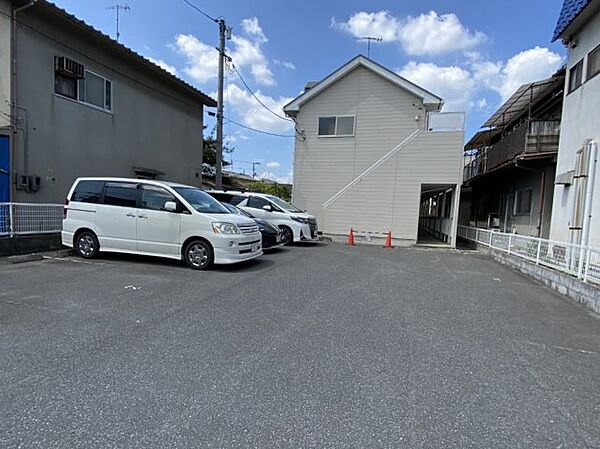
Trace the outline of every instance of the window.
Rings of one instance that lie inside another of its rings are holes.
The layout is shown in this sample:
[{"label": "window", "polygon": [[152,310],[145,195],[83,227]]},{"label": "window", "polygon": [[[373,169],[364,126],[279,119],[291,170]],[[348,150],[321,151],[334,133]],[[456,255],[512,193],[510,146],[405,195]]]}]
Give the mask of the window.
[{"label": "window", "polygon": [[588,54],[587,71],[587,76],[586,81],[590,79],[599,73],[600,73],[600,45],[599,45]]},{"label": "window", "polygon": [[62,96],[108,111],[112,111],[112,82],[104,77],[84,69],[81,65],[81,75],[78,77],[72,74],[65,74],[63,71],[55,70],[55,93]]},{"label": "window", "polygon": [[106,185],[104,197],[104,204],[125,207],[136,207],[137,205],[138,192],[137,185],[133,183],[125,183],[107,182]]},{"label": "window", "polygon": [[262,209],[265,206],[271,206],[270,202],[260,197],[257,197],[253,196],[248,199],[247,207],[252,208],[258,209]]},{"label": "window", "polygon": [[101,76],[86,70],[84,78],[79,80],[78,85],[78,98],[80,102],[86,103],[108,111],[112,110],[112,82]]},{"label": "window", "polygon": [[98,203],[100,199],[104,185],[104,181],[80,181],[77,185],[71,197],[71,201],[81,202],[88,203]]},{"label": "window", "polygon": [[141,204],[141,208],[152,210],[161,211],[167,211],[164,207],[165,203],[169,201],[177,202],[174,196],[162,188],[148,185],[142,185]]},{"label": "window", "polygon": [[229,212],[221,203],[205,192],[199,189],[191,187],[175,187],[174,190],[180,195],[197,211],[201,213],[222,214],[229,214]]},{"label": "window", "polygon": [[318,130],[318,136],[354,136],[354,128],[355,116],[329,116],[327,117],[319,117]]},{"label": "window", "polygon": [[525,215],[531,213],[532,203],[532,189],[524,189],[516,192],[515,197],[514,211],[514,215]]},{"label": "window", "polygon": [[63,75],[59,73],[55,73],[55,93],[75,100],[77,99],[77,79]]},{"label": "window", "polygon": [[335,135],[336,117],[319,117],[319,124],[318,135],[323,136]]},{"label": "window", "polygon": [[583,65],[583,59],[576,64],[569,70],[569,94],[575,90],[582,85]]}]

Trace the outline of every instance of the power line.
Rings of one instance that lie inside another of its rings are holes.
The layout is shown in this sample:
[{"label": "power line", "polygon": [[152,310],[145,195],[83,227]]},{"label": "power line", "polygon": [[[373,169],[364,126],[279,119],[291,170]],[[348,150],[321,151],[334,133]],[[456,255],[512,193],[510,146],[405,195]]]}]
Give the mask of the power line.
[{"label": "power line", "polygon": [[273,136],[278,137],[292,138],[296,136],[294,135],[286,135],[269,132],[250,127],[237,122],[230,119],[228,122],[245,129],[259,133]]},{"label": "power line", "polygon": [[291,119],[280,115],[271,109],[261,101],[258,97],[248,85],[240,73],[235,65],[236,64],[232,64],[234,70],[237,74],[241,81],[245,87],[256,100],[259,104],[263,106],[264,108],[277,117],[283,120],[293,122]]},{"label": "power line", "polygon": [[249,86],[247,82],[246,82],[237,68],[232,61],[232,66],[234,70],[245,87],[257,102],[272,114],[277,117],[283,120],[288,121],[294,124],[294,129],[297,137],[301,140],[305,140],[304,133],[299,130],[296,126],[296,122],[294,120],[280,115],[271,109],[265,104],[259,98]]},{"label": "power line", "polygon": [[183,0],[184,4],[185,3],[204,16],[210,20],[216,23],[218,23],[218,19],[214,18],[208,14],[203,11],[195,5],[189,1],[187,0]]}]

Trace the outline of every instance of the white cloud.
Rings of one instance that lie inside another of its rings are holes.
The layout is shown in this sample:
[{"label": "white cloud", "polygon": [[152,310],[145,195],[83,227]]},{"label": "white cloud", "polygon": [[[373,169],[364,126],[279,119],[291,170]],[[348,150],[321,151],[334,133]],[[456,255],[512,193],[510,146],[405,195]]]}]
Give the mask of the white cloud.
[{"label": "white cloud", "polygon": [[[230,107],[237,113],[241,120],[241,124],[254,128],[270,132],[289,132],[294,129],[292,122],[281,119],[272,114],[264,108],[252,97],[248,91],[242,89],[234,84],[229,84],[225,92],[225,98],[228,99]],[[281,97],[275,98],[262,94],[259,90],[254,93],[265,105],[278,114],[283,115],[282,107],[293,99],[290,97]],[[225,110],[225,117],[228,118],[228,112]]]},{"label": "white cloud", "polygon": [[147,59],[156,65],[160,67],[173,75],[177,75],[177,70],[174,66],[170,65],[161,59],[155,59],[151,57],[147,57]]},{"label": "white cloud", "polygon": [[332,18],[332,27],[345,31],[358,38],[367,36],[380,37],[386,42],[399,42],[407,54],[414,55],[437,55],[457,51],[463,51],[471,49],[486,41],[487,37],[484,33],[470,30],[462,24],[457,16],[451,13],[439,15],[433,11],[414,17],[409,16],[403,20],[394,16],[387,11],[371,12],[362,11],[353,14],[346,22],[338,22]]},{"label": "white cloud", "polygon": [[270,171],[266,171],[259,174],[259,179],[269,180],[284,184],[292,184],[293,176],[293,172],[291,171],[284,176],[280,176]]},{"label": "white cloud", "polygon": [[286,61],[282,61],[278,59],[273,59],[273,63],[276,65],[281,66],[288,69],[293,70],[297,69],[296,68],[296,66],[291,62]]},{"label": "white cloud", "polygon": [[271,161],[266,163],[266,167],[271,168],[277,168],[281,167],[281,165],[280,163],[275,161]]},{"label": "white cloud", "polygon": [[203,83],[216,77],[218,68],[218,52],[214,47],[204,43],[194,36],[190,35],[180,34],[176,36],[176,50],[187,58],[187,65],[184,70],[187,75],[199,83]]},{"label": "white cloud", "polygon": [[[445,101],[445,110],[463,110],[467,111],[472,108],[483,110],[495,102],[481,95],[485,91],[493,91],[500,95],[502,102],[510,97],[521,85],[549,77],[559,68],[563,61],[562,57],[546,48],[535,47],[521,52],[510,58],[506,62],[502,61],[493,62],[482,58],[478,53],[467,54],[468,59],[464,65],[441,66],[430,62],[419,62],[411,61],[397,71],[400,75],[442,97]],[[477,100],[472,100],[476,93],[480,94]]]},{"label": "white cloud", "polygon": [[399,31],[402,25],[399,19],[393,16],[387,11],[372,12],[372,13],[361,11],[353,14],[346,22],[337,22],[333,17],[331,23],[332,27],[345,31],[351,34],[355,37],[381,37],[385,42],[397,41],[399,36]]},{"label": "white cloud", "polygon": [[547,48],[537,46],[533,48],[523,51],[510,58],[504,63],[500,62],[480,61],[476,59],[472,62],[472,68],[475,78],[481,82],[487,87],[498,92],[503,100],[507,99],[522,85],[530,82],[547,78],[559,68],[563,62],[563,58],[558,54],[551,51]]},{"label": "white cloud", "polygon": [[[242,20],[242,30],[247,36],[233,35],[231,41],[233,48],[227,50],[237,68],[248,67],[256,83],[269,86],[276,84],[273,74],[269,67],[269,63],[260,45],[268,41],[257,19],[257,17]],[[180,34],[176,36],[175,50],[186,57],[187,63],[184,72],[191,78],[200,83],[204,83],[217,77],[218,53],[214,47],[203,42],[191,34]]]},{"label": "white cloud", "polygon": [[241,24],[243,29],[247,34],[256,36],[260,42],[267,42],[268,40],[265,35],[260,25],[257,17],[254,17],[242,20]]},{"label": "white cloud", "polygon": [[452,111],[464,111],[469,107],[471,95],[475,87],[475,82],[470,72],[467,70],[458,66],[449,66],[445,67],[439,66],[433,63],[419,63],[411,61],[398,71],[400,75],[420,86],[443,98],[445,102],[444,109]]}]

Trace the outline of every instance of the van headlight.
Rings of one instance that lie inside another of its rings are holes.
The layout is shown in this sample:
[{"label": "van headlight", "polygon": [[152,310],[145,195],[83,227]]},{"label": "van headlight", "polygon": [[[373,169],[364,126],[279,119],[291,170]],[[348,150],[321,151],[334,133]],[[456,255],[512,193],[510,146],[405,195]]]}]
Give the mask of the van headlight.
[{"label": "van headlight", "polygon": [[292,216],[290,218],[295,221],[299,222],[300,223],[306,224],[308,223],[308,219],[302,217]]},{"label": "van headlight", "polygon": [[213,231],[218,234],[240,234],[240,230],[239,229],[235,224],[226,222],[213,222],[212,225]]}]

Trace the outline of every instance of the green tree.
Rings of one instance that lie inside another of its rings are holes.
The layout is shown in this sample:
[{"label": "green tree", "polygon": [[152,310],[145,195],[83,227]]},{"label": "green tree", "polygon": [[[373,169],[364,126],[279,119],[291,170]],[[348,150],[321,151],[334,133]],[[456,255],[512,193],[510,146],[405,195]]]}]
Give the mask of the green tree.
[{"label": "green tree", "polygon": [[291,201],[291,186],[287,184],[281,184],[273,182],[261,181],[257,181],[251,183],[248,185],[249,189],[255,191],[276,196],[283,199],[287,201]]},{"label": "green tree", "polygon": [[[203,138],[203,162],[204,166],[210,174],[214,174],[214,169],[216,161],[216,153],[217,143],[215,138],[209,136]],[[223,155],[232,154],[235,148],[230,146],[224,145],[223,148]],[[223,157],[223,167],[230,165],[230,163]]]}]

